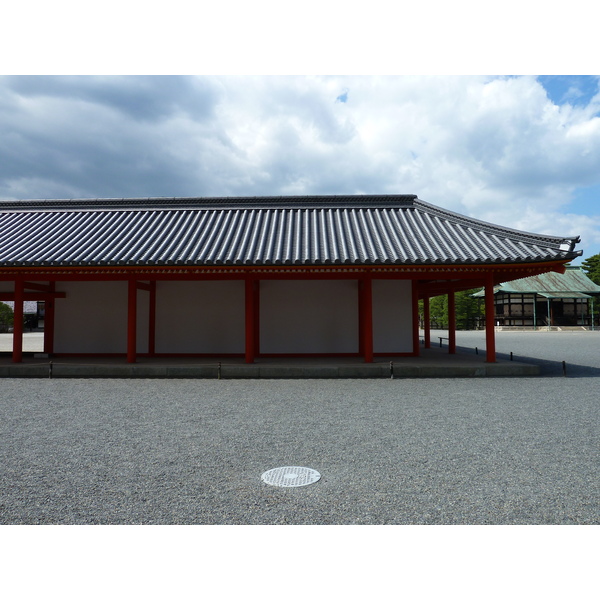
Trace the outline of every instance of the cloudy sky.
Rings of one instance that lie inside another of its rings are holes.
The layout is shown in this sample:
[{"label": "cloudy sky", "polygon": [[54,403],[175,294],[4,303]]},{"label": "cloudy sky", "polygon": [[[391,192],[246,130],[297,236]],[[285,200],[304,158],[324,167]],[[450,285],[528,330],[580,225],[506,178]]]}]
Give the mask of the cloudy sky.
[{"label": "cloudy sky", "polygon": [[[268,0],[138,2],[134,0],[75,1],[69,0],[5,2],[0,40],[0,149],[0,199],[379,193],[410,193],[436,205],[507,226],[556,235],[581,235],[584,258],[600,251],[600,102],[598,77],[578,75],[598,72],[597,9],[591,0],[570,0],[568,5],[532,0],[507,0],[499,5],[478,0],[349,3],[341,0],[305,0],[302,4]],[[478,562],[482,540],[474,544],[446,538],[461,557]],[[545,558],[537,566],[555,565],[556,546],[542,537],[534,555]],[[483,556],[502,566],[507,540],[493,539]],[[315,539],[312,531],[310,540],[286,550],[285,560],[305,558]],[[357,560],[347,543],[336,548],[335,558],[353,566]],[[366,546],[386,549],[391,540],[361,533]],[[372,553],[374,577],[380,579],[387,555]],[[411,567],[419,587],[428,573],[418,560]],[[246,579],[263,568],[244,557]],[[202,73],[202,77],[154,76],[158,74]],[[572,546],[590,552],[580,539]],[[572,551],[566,560],[582,560]],[[359,555],[361,571],[368,557]]]},{"label": "cloudy sky", "polygon": [[319,194],[416,194],[425,201],[483,220],[538,233],[581,236],[584,257],[600,252],[600,79],[587,73],[597,72],[596,27],[590,0],[571,0],[568,12],[543,2],[506,0],[501,11],[492,11],[476,0],[423,0],[415,6],[372,0],[366,9],[336,0],[306,0],[301,10],[275,0],[203,2],[171,1],[167,12],[162,3],[108,0],[100,4],[56,0],[52,3],[34,1],[6,5],[0,47],[0,156],[0,199]]},{"label": "cloudy sky", "polygon": [[600,252],[600,78],[591,76],[119,76],[5,76],[0,79],[0,199],[340,194],[416,194],[425,201],[494,223],[540,233],[581,236],[585,256]]}]

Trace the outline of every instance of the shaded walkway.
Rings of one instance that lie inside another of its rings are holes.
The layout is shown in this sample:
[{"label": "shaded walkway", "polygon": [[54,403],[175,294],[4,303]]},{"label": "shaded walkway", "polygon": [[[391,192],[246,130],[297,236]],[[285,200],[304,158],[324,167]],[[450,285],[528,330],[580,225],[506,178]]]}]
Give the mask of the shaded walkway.
[{"label": "shaded walkway", "polygon": [[494,363],[485,363],[485,353],[476,354],[469,350],[448,355],[447,348],[439,348],[421,349],[420,357],[377,357],[373,363],[366,364],[361,358],[258,358],[254,364],[246,364],[243,358],[147,358],[139,357],[137,363],[129,364],[124,357],[98,358],[49,358],[33,353],[24,356],[22,364],[12,364],[9,353],[0,357],[0,377],[70,378],[158,378],[249,379],[324,378],[409,378],[535,376],[540,373],[537,365],[501,359]]}]

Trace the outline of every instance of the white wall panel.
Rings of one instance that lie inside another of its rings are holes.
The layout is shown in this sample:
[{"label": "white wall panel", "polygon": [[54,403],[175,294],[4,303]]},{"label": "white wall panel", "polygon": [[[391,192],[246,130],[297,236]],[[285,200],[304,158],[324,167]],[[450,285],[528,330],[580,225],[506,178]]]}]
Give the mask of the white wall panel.
[{"label": "white wall panel", "polygon": [[55,323],[54,352],[59,353],[126,353],[127,340],[127,282],[57,282],[56,291],[64,291],[68,297],[55,300]]},{"label": "white wall panel", "polygon": [[260,353],[349,353],[358,352],[358,285],[356,281],[350,280],[320,281],[280,281],[266,280],[260,282]]},{"label": "white wall panel", "polygon": [[[260,282],[260,353],[358,353],[358,283],[352,280],[312,281],[279,281],[265,280]],[[164,281],[157,283],[156,314],[156,353],[244,353],[245,341],[244,281]],[[67,292],[67,299],[56,299],[55,334],[55,353],[125,353],[127,341],[127,282],[59,282],[56,290]],[[375,352],[412,352],[412,305],[410,281],[373,280],[373,327]],[[137,352],[148,352],[148,291],[138,290]]]},{"label": "white wall panel", "polygon": [[412,331],[412,282],[407,280],[373,280],[372,284],[373,304],[373,352],[413,352]]},{"label": "white wall panel", "polygon": [[245,353],[245,316],[244,281],[158,281],[156,291],[156,353]]}]

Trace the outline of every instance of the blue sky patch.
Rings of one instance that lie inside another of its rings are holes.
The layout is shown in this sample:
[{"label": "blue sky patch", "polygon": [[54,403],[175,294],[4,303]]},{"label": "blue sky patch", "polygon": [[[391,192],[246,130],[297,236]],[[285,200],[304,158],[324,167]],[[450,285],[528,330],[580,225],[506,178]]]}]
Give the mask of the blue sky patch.
[{"label": "blue sky patch", "polygon": [[541,76],[537,78],[545,89],[550,99],[555,105],[570,104],[574,106],[579,106],[588,104],[594,95],[598,94],[600,79],[598,76],[583,75],[558,75],[556,76]]},{"label": "blue sky patch", "polygon": [[348,99],[348,95],[349,91],[347,90],[346,90],[336,98],[336,101],[339,102],[346,103]]}]

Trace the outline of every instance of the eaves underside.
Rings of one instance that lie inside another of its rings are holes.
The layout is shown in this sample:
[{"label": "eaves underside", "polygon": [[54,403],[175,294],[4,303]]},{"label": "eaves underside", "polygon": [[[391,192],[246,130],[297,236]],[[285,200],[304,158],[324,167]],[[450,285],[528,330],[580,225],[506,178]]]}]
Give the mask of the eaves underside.
[{"label": "eaves underside", "polygon": [[308,276],[312,274],[369,274],[373,275],[384,274],[412,275],[417,274],[440,276],[446,274],[479,274],[492,272],[503,273],[540,273],[550,270],[563,271],[565,261],[547,261],[549,262],[466,264],[363,265],[269,265],[235,266],[217,265],[168,266],[113,265],[109,266],[28,266],[0,267],[0,277],[7,279],[17,277],[50,276],[54,277],[63,275],[69,277],[94,274],[108,279],[112,276],[162,276],[192,275],[196,276],[220,274],[226,276],[241,276],[267,274],[304,274]]}]

